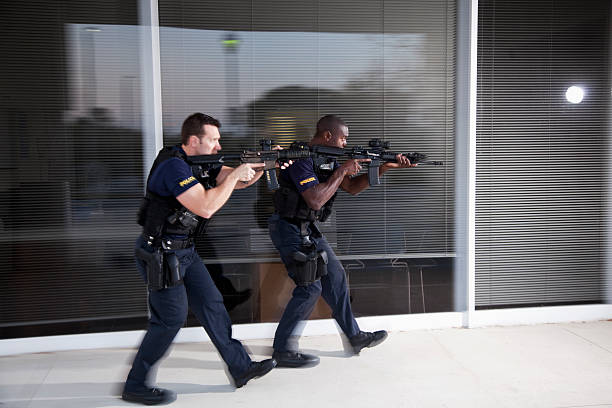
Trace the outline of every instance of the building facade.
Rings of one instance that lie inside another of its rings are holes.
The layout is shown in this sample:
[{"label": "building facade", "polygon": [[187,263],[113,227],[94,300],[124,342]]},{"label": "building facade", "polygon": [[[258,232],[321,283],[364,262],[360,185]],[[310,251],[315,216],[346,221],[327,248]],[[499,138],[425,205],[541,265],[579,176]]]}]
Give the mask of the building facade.
[{"label": "building facade", "polygon": [[[3,70],[0,124],[3,145],[0,172],[0,238],[2,242],[0,326],[5,345],[16,339],[94,333],[117,339],[117,344],[131,344],[147,320],[146,291],[133,265],[133,243],[140,232],[135,216],[151,163],[160,147],[178,143],[181,123],[191,112],[205,112],[220,119],[224,152],[258,148],[259,139],[271,139],[286,148],[293,141],[310,139],[319,116],[336,113],[350,125],[349,145],[366,145],[371,138],[384,139],[397,152],[419,151],[445,164],[386,173],[380,184],[355,197],[339,193],[335,215],[322,227],[346,268],[354,312],[367,325],[394,329],[612,318],[609,238],[610,6],[608,1],[514,1],[510,2],[434,0],[422,1],[244,1],[142,0],[138,2],[12,1],[2,3]],[[266,218],[272,213],[271,192],[263,183],[236,193],[213,219],[198,248],[225,299],[239,337],[270,337],[293,287],[267,235]],[[312,334],[334,330],[326,304],[319,302],[309,324]],[[205,339],[203,331],[192,329],[182,339]],[[186,326],[198,326],[191,316]]]}]

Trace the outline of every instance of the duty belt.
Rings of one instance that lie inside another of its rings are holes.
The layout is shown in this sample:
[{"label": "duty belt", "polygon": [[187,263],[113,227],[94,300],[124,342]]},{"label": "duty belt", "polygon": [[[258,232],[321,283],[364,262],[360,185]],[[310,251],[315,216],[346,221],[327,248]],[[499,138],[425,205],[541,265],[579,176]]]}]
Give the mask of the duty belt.
[{"label": "duty belt", "polygon": [[195,245],[194,239],[190,238],[182,239],[174,239],[164,238],[164,239],[143,235],[143,237],[147,244],[153,247],[161,247],[166,250],[175,250],[188,248]]},{"label": "duty belt", "polygon": [[295,218],[281,217],[281,219],[285,221],[295,225],[299,227],[301,223],[305,222],[309,222],[308,221]]},{"label": "duty belt", "polygon": [[[305,220],[296,218],[281,217],[281,219],[292,224],[297,226],[300,230],[300,234],[302,238],[305,236],[311,235],[315,238],[320,238],[322,235],[319,229],[314,221]],[[310,228],[310,235],[308,231],[309,226]]]}]

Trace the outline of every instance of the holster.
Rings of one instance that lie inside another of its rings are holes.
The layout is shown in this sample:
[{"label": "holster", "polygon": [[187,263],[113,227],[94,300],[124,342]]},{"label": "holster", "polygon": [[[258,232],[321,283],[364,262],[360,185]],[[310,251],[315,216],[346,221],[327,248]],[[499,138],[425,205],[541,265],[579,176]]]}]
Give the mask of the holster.
[{"label": "holster", "polygon": [[177,256],[174,252],[164,252],[164,263],[165,269],[164,275],[166,287],[171,287],[176,286],[183,283],[180,272],[180,263]]},{"label": "holster", "polygon": [[180,263],[175,253],[165,251],[161,248],[155,248],[153,252],[146,251],[144,248],[138,247],[135,251],[135,256],[144,262],[146,271],[148,287],[151,290],[158,290],[179,285],[183,282],[180,273]]},{"label": "holster", "polygon": [[292,255],[292,262],[288,265],[288,269],[293,280],[299,286],[307,286],[319,280],[323,276],[327,275],[327,268],[328,258],[327,253],[323,250],[319,251],[313,250],[307,253],[300,251],[295,251]]}]

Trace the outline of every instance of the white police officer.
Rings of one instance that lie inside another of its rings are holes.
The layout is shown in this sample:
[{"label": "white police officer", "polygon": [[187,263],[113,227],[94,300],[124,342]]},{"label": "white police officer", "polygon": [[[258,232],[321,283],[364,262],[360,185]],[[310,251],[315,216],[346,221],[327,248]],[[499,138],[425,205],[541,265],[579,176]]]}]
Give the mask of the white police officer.
[{"label": "white police officer", "polygon": [[136,248],[138,269],[148,283],[150,316],[149,325],[126,381],[122,395],[123,400],[151,405],[170,402],[177,397],[173,391],[153,387],[148,376],[151,368],[165,353],[184,322],[189,308],[199,320],[226,364],[236,387],[241,387],[251,379],[265,375],[276,365],[273,359],[256,362],[252,361],[240,342],[231,337],[231,322],[221,295],[202,261],[194,249],[194,242],[207,220],[223,206],[235,189],[247,187],[259,179],[262,173],[254,170],[264,164],[243,164],[235,168],[220,166],[205,168],[190,166],[188,156],[214,154],[220,150],[220,121],[201,113],[195,113],[184,121],[181,132],[182,144],[162,149],[153,164],[147,183],[147,192],[138,219],[143,227],[143,234],[137,239]]}]

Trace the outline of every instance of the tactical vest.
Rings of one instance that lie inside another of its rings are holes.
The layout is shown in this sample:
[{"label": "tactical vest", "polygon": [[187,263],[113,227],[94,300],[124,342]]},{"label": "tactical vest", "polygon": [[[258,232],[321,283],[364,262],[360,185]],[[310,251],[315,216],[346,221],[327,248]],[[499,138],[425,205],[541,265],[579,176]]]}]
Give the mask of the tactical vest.
[{"label": "tactical vest", "polygon": [[[333,203],[336,197],[336,193],[324,204],[320,210],[314,210],[310,208],[293,182],[284,177],[280,177],[279,182],[280,188],[274,192],[273,200],[275,211],[280,217],[292,219],[300,221],[313,221],[317,220],[324,223],[331,214]],[[329,163],[321,164],[314,163],[314,171],[318,179],[328,179],[334,171],[334,165]]]},{"label": "tactical vest", "polygon": [[187,157],[180,148],[172,147],[165,147],[159,153],[155,160],[147,178],[147,189],[138,214],[138,222],[143,228],[143,235],[157,239],[167,236],[185,236],[189,239],[193,239],[202,233],[208,220],[194,214],[188,210],[173,196],[164,197],[154,193],[148,189],[148,185],[152,174],[161,163],[172,158],[178,158],[188,163],[195,178],[207,189],[216,187],[216,178],[221,169],[221,165],[216,165],[204,168],[203,166],[189,164]]}]

